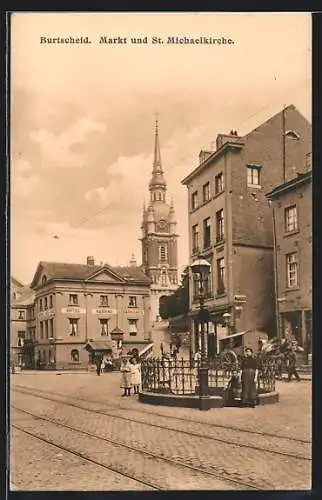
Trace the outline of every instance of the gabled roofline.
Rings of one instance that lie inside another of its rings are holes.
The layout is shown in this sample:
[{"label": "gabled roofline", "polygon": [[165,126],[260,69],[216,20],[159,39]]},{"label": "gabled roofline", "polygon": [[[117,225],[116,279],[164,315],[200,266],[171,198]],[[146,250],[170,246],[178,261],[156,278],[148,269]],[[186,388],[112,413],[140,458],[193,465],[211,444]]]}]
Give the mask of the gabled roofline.
[{"label": "gabled roofline", "polygon": [[112,275],[113,277],[117,278],[120,282],[124,283],[128,282],[126,280],[108,266],[105,264],[93,273],[88,276],[82,280],[80,281],[84,281],[86,282],[91,280],[96,276],[105,271]]}]

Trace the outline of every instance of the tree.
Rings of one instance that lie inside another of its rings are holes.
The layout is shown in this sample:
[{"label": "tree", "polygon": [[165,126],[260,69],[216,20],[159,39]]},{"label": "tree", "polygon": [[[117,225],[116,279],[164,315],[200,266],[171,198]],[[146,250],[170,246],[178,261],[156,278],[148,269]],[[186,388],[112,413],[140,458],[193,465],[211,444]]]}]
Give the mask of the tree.
[{"label": "tree", "polygon": [[162,319],[166,319],[177,316],[183,314],[187,314],[189,310],[189,266],[186,266],[183,271],[181,277],[180,284],[178,288],[172,295],[168,296],[164,296],[160,298],[159,314]]}]

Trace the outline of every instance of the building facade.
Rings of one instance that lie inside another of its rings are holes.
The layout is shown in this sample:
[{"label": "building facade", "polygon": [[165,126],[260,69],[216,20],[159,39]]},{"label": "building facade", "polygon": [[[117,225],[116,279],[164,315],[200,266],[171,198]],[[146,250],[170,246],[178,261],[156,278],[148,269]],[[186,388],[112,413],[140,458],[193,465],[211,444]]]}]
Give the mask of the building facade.
[{"label": "building facade", "polygon": [[[212,322],[208,325],[210,349],[215,349],[220,336],[253,328],[274,335],[276,331],[274,274],[273,230],[271,213],[265,194],[280,183],[296,177],[297,173],[305,170],[305,161],[311,149],[311,126],[294,106],[289,106],[246,135],[240,138],[235,130],[227,135],[218,134],[215,151],[201,151],[198,165],[182,182],[188,189],[189,219],[190,264],[199,256],[207,259],[212,266],[206,293],[206,306],[212,315]],[[196,319],[198,306],[196,282],[190,277],[190,308],[192,321],[193,349],[197,349],[200,344],[199,327]]]},{"label": "building facade", "polygon": [[25,365],[24,352],[25,346],[28,342],[30,330],[29,318],[31,317],[31,312],[33,308],[34,298],[34,293],[29,287],[24,285],[11,276],[10,305],[10,363],[22,367]]},{"label": "building facade", "polygon": [[35,359],[36,366],[50,367],[58,369],[65,368],[76,368],[88,365],[89,356],[85,346],[90,342],[103,343],[110,346],[112,351],[117,347],[111,337],[111,332],[116,329],[123,333],[123,345],[148,345],[151,338],[150,305],[149,287],[150,281],[139,266],[119,267],[112,267],[107,264],[96,266],[93,257],[87,257],[87,265],[50,262],[40,262],[31,285],[35,295],[35,330],[36,334]]},{"label": "building facade", "polygon": [[177,241],[178,237],[177,230],[177,224],[173,202],[169,205],[166,200],[167,188],[167,184],[165,179],[161,161],[158,126],[158,121],[156,123],[153,167],[151,180],[149,184],[150,200],[147,209],[144,205],[141,229],[142,233],[141,241],[142,245],[142,266],[145,273],[152,280],[151,289],[151,316],[153,321],[157,321],[160,319],[159,312],[159,301],[161,296],[172,294],[176,289],[178,284]]},{"label": "building facade", "polygon": [[312,173],[310,169],[307,173],[302,173],[292,180],[277,187],[267,194],[272,204],[273,224],[275,231],[276,306],[278,321],[278,327],[279,335],[286,338],[295,338],[304,349],[305,354],[310,357],[312,350]]}]

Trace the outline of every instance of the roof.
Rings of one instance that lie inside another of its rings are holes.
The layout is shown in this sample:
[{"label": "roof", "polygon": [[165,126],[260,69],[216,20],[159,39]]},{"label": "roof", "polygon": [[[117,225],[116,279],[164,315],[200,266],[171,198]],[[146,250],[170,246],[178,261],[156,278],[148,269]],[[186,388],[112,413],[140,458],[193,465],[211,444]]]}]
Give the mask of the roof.
[{"label": "roof", "polygon": [[273,198],[299,186],[312,180],[312,173],[311,169],[310,171],[303,173],[298,173],[296,177],[285,183],[283,183],[278,186],[272,190],[268,193],[266,195],[267,198]]},{"label": "roof", "polygon": [[22,283],[12,276],[11,277],[11,285],[13,285],[21,288],[25,286]]},{"label": "roof", "polygon": [[108,273],[114,274],[122,280],[126,282],[133,281],[146,284],[150,284],[150,279],[144,274],[141,266],[129,266],[121,267],[123,266],[112,267],[107,264],[90,266],[92,265],[41,261],[38,265],[37,269],[30,287],[35,286],[41,268],[42,268],[48,280],[52,279],[73,280],[89,280],[91,277],[99,272],[104,270]]},{"label": "roof", "polygon": [[113,344],[111,340],[103,340],[100,339],[96,340],[90,340],[86,343],[85,348],[87,350],[111,350],[113,345]]},{"label": "roof", "polygon": [[11,304],[11,306],[26,306],[30,305],[34,303],[34,291],[28,286],[22,286],[24,287],[19,290],[19,297],[15,300],[12,299]]},{"label": "roof", "polygon": [[[181,181],[182,184],[185,185],[193,178],[198,174],[208,165],[223,154],[230,149],[240,149],[244,146],[245,142],[250,135],[257,131],[263,126],[264,126],[269,122],[273,120],[282,115],[283,111],[282,109],[253,129],[242,137],[237,136],[235,141],[225,142],[221,147],[216,150],[211,154],[200,164]],[[290,110],[296,110],[297,113],[302,116],[295,106],[292,104],[284,108],[284,112],[289,109]]]}]

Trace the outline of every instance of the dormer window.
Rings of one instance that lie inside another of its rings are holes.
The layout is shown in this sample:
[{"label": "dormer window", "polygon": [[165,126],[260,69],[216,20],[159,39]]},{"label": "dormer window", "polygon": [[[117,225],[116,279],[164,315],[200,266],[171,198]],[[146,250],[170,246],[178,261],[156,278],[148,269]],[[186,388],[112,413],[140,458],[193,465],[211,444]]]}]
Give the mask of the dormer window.
[{"label": "dormer window", "polygon": [[289,130],[285,132],[285,137],[287,137],[294,140],[298,140],[300,139],[300,135],[295,131],[293,130]]}]

